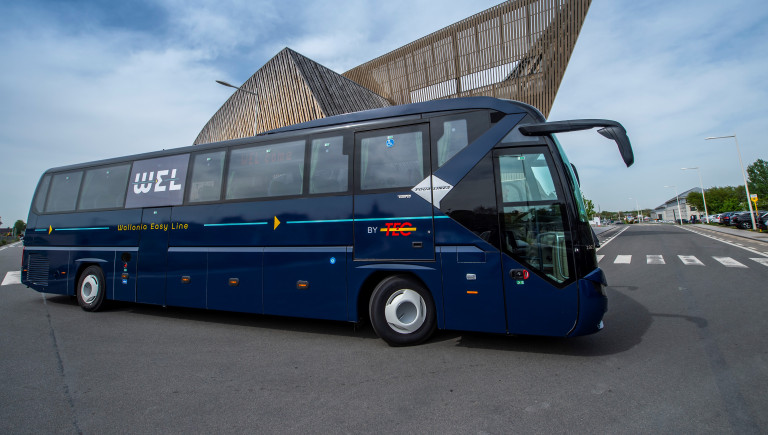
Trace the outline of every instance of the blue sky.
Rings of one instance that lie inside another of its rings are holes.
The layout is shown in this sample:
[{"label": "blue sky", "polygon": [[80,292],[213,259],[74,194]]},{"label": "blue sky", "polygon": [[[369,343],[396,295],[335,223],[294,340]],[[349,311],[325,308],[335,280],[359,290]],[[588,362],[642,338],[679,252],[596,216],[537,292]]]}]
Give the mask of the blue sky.
[{"label": "blue sky", "polygon": [[[173,0],[140,1],[0,1],[0,182],[0,215],[5,225],[25,218],[35,185],[42,171],[57,166],[191,144],[204,124],[229,96],[231,90],[214,83],[218,79],[240,84],[277,52],[288,46],[339,73],[498,3],[494,1],[362,1],[312,2]],[[579,168],[584,194],[605,209],[634,209],[636,199],[641,208],[658,206],[675,193],[663,185],[676,185],[681,192],[699,184],[696,171],[680,171],[681,167],[700,166],[705,187],[743,184],[733,140],[704,141],[704,137],[737,134],[745,166],[759,158],[768,159],[768,85],[768,5],[758,0],[724,2],[692,0],[666,1],[594,0],[549,119],[604,118],[622,121],[629,133],[637,156],[634,167],[625,168],[615,147],[593,131],[560,136],[570,159]]]}]

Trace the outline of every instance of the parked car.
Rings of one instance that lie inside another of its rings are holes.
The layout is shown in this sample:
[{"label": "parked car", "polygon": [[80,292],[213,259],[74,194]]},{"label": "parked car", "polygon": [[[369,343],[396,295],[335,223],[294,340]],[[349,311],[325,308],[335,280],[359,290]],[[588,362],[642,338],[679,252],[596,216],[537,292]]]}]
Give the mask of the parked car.
[{"label": "parked car", "polygon": [[720,223],[720,214],[716,214],[714,215],[710,215],[709,218],[709,222],[712,223]]},{"label": "parked car", "polygon": [[[735,226],[742,229],[752,229],[752,218],[749,211],[735,214],[731,216],[731,221],[730,225]],[[763,211],[757,211],[755,214],[755,220],[756,222],[761,218],[759,217],[766,213]]]},{"label": "parked car", "polygon": [[736,212],[730,211],[732,212],[727,212],[720,214],[720,222],[718,222],[722,225],[726,225],[726,226],[730,224],[730,219],[733,214],[738,213]]},{"label": "parked car", "polygon": [[768,230],[768,212],[761,215],[760,215],[758,220],[757,221],[758,229],[763,230]]}]

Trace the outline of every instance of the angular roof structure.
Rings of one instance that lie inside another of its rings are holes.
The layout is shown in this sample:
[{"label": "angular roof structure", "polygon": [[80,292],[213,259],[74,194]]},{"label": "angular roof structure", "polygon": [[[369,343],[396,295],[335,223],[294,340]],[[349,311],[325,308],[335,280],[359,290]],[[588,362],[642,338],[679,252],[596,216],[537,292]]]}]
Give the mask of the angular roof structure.
[{"label": "angular roof structure", "polygon": [[215,114],[199,134],[194,143],[199,144],[250,136],[269,130],[310,120],[352,112],[389,106],[387,100],[354,82],[286,47],[270,60],[243,84],[240,88],[256,93],[235,92]]},{"label": "angular roof structure", "polygon": [[487,96],[517,100],[536,106],[546,117],[550,110],[592,0],[508,0],[352,69],[341,75],[287,48],[270,60],[242,85],[241,89],[257,93],[235,92],[208,122],[195,140],[196,144],[246,137],[277,128],[334,115],[388,106],[438,99],[472,96]]}]

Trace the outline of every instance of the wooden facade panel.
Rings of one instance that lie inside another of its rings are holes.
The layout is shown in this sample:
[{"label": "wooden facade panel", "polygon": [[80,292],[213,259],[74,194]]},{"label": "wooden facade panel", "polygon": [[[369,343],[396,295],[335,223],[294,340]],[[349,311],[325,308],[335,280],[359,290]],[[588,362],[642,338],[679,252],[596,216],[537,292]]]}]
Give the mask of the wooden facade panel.
[{"label": "wooden facade panel", "polygon": [[287,48],[276,55],[243,84],[242,88],[256,92],[259,97],[243,92],[235,92],[214,115],[199,134],[194,144],[245,137],[273,129],[328,116],[381,107],[438,99],[468,96],[488,96],[518,100],[536,106],[546,117],[550,110],[592,0],[508,0],[352,69],[341,75]]}]

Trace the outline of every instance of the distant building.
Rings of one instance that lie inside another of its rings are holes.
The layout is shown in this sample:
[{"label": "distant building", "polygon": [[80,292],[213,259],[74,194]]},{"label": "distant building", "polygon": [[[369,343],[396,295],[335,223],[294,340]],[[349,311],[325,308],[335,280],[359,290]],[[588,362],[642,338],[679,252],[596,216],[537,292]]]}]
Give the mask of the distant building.
[{"label": "distant building", "polygon": [[[668,221],[675,221],[681,218],[680,214],[682,214],[682,219],[685,221],[689,220],[692,215],[696,215],[699,220],[703,217],[704,210],[699,210],[695,207],[688,204],[686,199],[688,195],[693,192],[700,193],[702,192],[701,188],[695,187],[679,194],[678,196],[674,196],[663,204],[655,208],[653,212],[653,218],[657,220]],[[678,210],[678,197],[679,199],[679,213]]]}]

